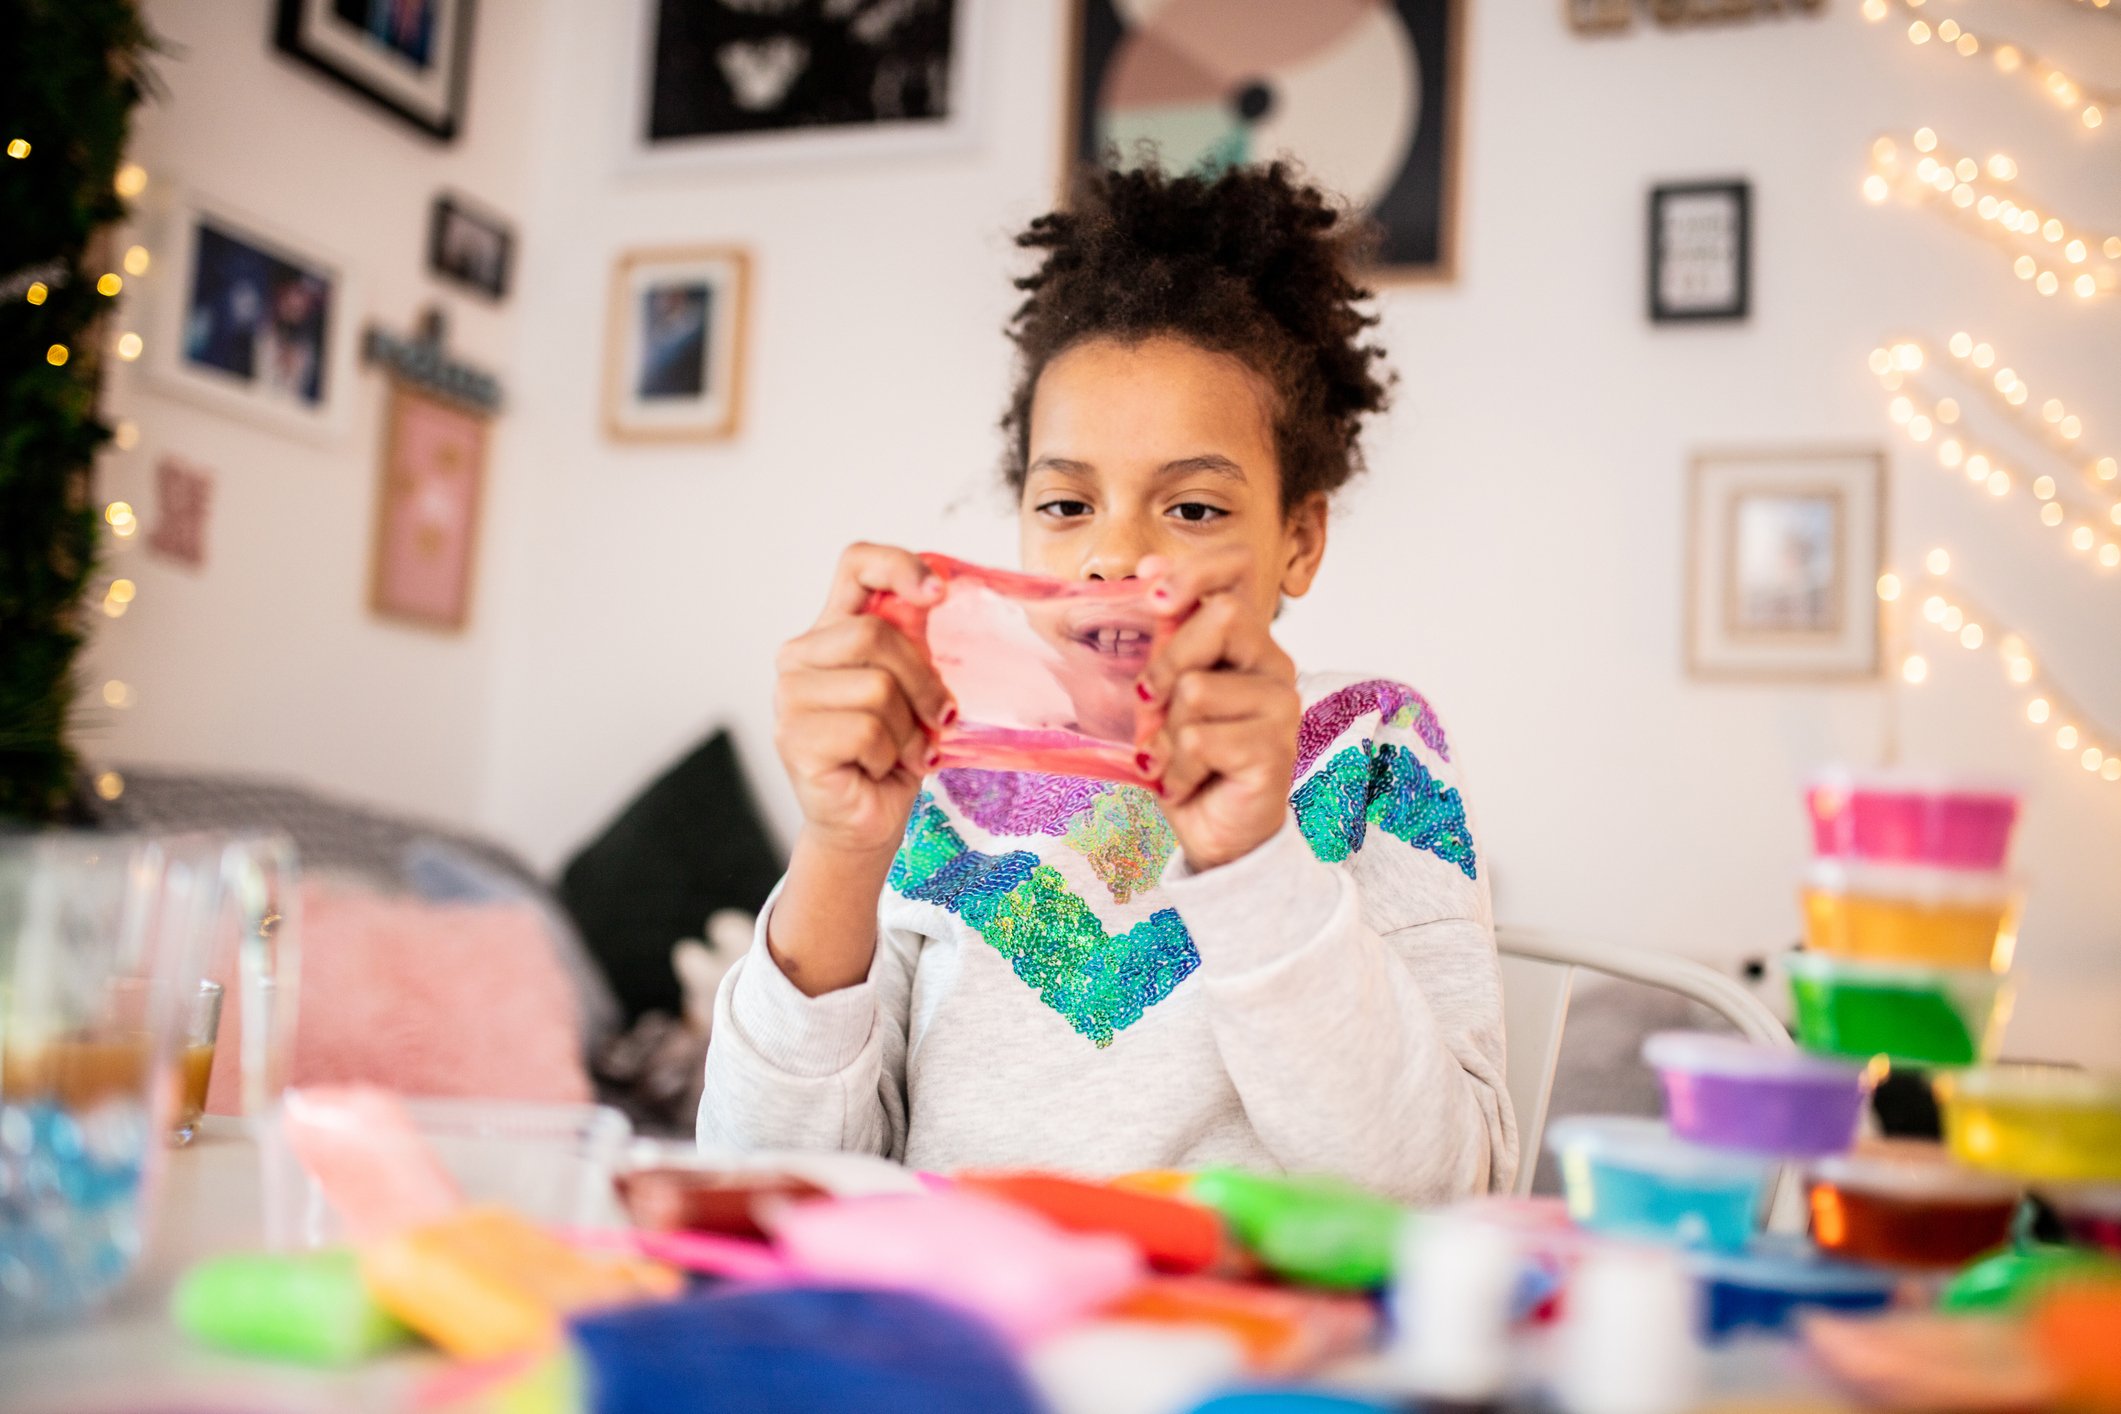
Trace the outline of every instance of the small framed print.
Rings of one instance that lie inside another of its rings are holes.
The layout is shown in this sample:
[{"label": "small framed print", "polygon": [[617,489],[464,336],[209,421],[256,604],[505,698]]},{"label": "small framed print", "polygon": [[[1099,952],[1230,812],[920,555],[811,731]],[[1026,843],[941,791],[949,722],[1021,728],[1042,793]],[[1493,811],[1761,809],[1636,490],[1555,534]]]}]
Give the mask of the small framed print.
[{"label": "small framed print", "polygon": [[513,234],[507,224],[468,205],[462,198],[446,193],[436,197],[431,212],[428,259],[430,271],[498,302],[506,294],[513,253]]},{"label": "small framed print", "polygon": [[352,371],[354,296],[342,261],[218,203],[188,195],[171,203],[162,244],[171,258],[149,277],[159,287],[152,299],[153,328],[145,348],[149,375],[173,392],[214,409],[300,436],[328,441],[343,433]]},{"label": "small framed print", "polygon": [[606,364],[605,423],[607,434],[617,440],[656,441],[710,440],[735,436],[741,421],[750,259],[744,250],[723,246],[635,252],[620,259],[613,278]]},{"label": "small framed print", "polygon": [[1653,188],[1649,204],[1649,310],[1653,323],[1744,320],[1749,314],[1750,188],[1746,182],[1736,180],[1663,185]]},{"label": "small framed print", "polygon": [[1690,469],[1685,657],[1696,677],[1811,680],[1872,678],[1880,667],[1880,626],[1875,587],[1883,560],[1884,456],[1877,450],[1725,452],[1697,456]]},{"label": "small framed print", "polygon": [[483,413],[434,397],[393,379],[389,399],[370,582],[370,607],[377,616],[451,632],[461,631],[468,623],[477,545],[489,419]]},{"label": "small framed print", "polygon": [[274,31],[276,48],[424,132],[446,142],[455,139],[462,125],[471,38],[472,0],[279,0]]}]

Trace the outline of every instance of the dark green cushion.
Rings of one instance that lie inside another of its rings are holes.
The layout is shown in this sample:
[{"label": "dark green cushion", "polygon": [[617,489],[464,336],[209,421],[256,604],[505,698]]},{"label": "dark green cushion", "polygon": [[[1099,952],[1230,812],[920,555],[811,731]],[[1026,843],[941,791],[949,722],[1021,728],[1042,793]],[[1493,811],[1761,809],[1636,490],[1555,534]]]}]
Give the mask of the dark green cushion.
[{"label": "dark green cushion", "polygon": [[757,911],[784,869],[766,834],[726,732],[718,731],[649,786],[566,865],[556,892],[610,981],[629,1023],[651,1008],[678,1015],[683,999],[669,958],[674,942],[702,936],[707,917],[723,907]]}]

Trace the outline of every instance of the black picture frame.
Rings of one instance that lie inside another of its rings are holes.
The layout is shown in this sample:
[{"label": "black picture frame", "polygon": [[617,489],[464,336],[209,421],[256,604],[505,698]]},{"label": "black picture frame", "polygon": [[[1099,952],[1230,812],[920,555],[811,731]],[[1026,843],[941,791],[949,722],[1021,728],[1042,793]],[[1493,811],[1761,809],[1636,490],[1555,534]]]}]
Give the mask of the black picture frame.
[{"label": "black picture frame", "polygon": [[[1376,226],[1381,241],[1365,278],[1383,284],[1452,283],[1459,268],[1460,187],[1468,109],[1465,101],[1467,30],[1472,0],[1391,0],[1381,8],[1401,28],[1414,62],[1412,78],[1418,92],[1414,138],[1385,185],[1364,206],[1362,214]],[[1064,75],[1060,202],[1065,205],[1070,177],[1078,165],[1105,160],[1100,104],[1109,72],[1139,35],[1119,0],[1071,0],[1072,28]],[[1249,130],[1280,101],[1272,66],[1226,88],[1220,99],[1233,115],[1233,126]],[[1247,150],[1243,161],[1261,161],[1270,153]]]},{"label": "black picture frame", "polygon": [[431,206],[427,254],[428,269],[436,276],[498,302],[506,297],[513,266],[515,241],[513,230],[506,222],[451,192],[437,194]]},{"label": "black picture frame", "polygon": [[[1653,323],[1692,323],[1745,321],[1750,315],[1751,292],[1750,287],[1752,205],[1750,183],[1742,179],[1720,179],[1660,184],[1651,189],[1648,202],[1647,261],[1647,296],[1649,317]],[[1728,202],[1732,238],[1730,244],[1729,297],[1721,301],[1673,302],[1667,290],[1667,264],[1677,257],[1667,246],[1667,206],[1679,199],[1721,197]]]},{"label": "black picture frame", "polygon": [[335,15],[324,17],[320,28],[314,0],[277,0],[273,34],[273,48],[429,136],[445,143],[454,141],[462,131],[468,88],[469,61],[473,38],[475,0],[433,0],[434,14],[446,13],[445,46],[449,52],[434,56],[434,78],[425,85],[433,92],[417,93],[418,84],[402,84],[394,91],[361,67],[375,61],[362,47],[362,31]]}]

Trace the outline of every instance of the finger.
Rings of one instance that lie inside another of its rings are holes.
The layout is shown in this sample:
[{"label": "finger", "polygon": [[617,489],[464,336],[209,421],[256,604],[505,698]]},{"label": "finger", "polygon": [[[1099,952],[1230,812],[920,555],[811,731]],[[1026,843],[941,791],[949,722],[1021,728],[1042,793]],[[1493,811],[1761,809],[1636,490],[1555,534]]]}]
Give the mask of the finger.
[{"label": "finger", "polygon": [[862,711],[881,718],[894,739],[902,743],[918,739],[925,748],[928,734],[895,678],[883,668],[861,668],[807,670],[782,677],[779,691],[780,711],[788,716],[830,711]]},{"label": "finger", "polygon": [[1243,615],[1243,607],[1233,596],[1219,595],[1202,605],[1191,617],[1177,627],[1153,653],[1137,684],[1137,695],[1147,704],[1168,703],[1175,680],[1186,672],[1214,668],[1225,663],[1228,645]]},{"label": "finger", "polygon": [[1213,721],[1256,720],[1287,728],[1292,740],[1301,711],[1301,700],[1292,683],[1261,673],[1230,670],[1190,671],[1179,677],[1172,690],[1166,721],[1170,725]]},{"label": "finger", "polygon": [[779,734],[783,758],[806,775],[819,776],[852,766],[874,781],[883,781],[902,763],[902,744],[893,738],[881,718],[863,711],[809,713],[785,722]]},{"label": "finger", "polygon": [[940,595],[944,584],[916,554],[896,547],[857,543],[849,546],[841,555],[825,605],[817,622],[821,625],[860,614],[872,592],[889,591],[920,605],[931,605]]},{"label": "finger", "polygon": [[948,725],[956,720],[956,709],[933,666],[919,647],[896,627],[876,617],[863,615],[820,626],[783,645],[777,667],[784,676],[804,671],[871,667],[890,672],[921,721],[933,731]]},{"label": "finger", "polygon": [[[1160,611],[1183,616],[1209,596],[1239,588],[1252,572],[1253,557],[1244,547],[1227,546],[1175,564],[1150,556],[1162,572],[1150,592],[1151,601]],[[1149,579],[1146,561],[1137,571]]]},{"label": "finger", "polygon": [[1279,787],[1285,752],[1270,733],[1263,733],[1255,721],[1192,722],[1172,730],[1173,757],[1162,773],[1163,799],[1168,806],[1183,806],[1209,784],[1218,779]]}]

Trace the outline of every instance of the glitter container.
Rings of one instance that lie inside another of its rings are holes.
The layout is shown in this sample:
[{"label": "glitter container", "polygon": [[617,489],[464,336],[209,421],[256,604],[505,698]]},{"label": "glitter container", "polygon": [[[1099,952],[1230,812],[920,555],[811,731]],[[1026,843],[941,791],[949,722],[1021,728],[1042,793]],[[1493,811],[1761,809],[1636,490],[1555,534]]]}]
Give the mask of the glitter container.
[{"label": "glitter container", "polygon": [[1808,1166],[1807,1177],[1813,1241],[1823,1250],[1845,1258],[1905,1267],[1954,1268],[2006,1243],[2023,1190],[2017,1181],[1956,1166],[1939,1144],[1917,1141],[1883,1141],[1849,1154],[1821,1159]]},{"label": "glitter container", "polygon": [[1549,1124],[1545,1144],[1559,1158],[1569,1215],[1580,1227],[1612,1235],[1649,1238],[1728,1251],[1743,1250],[1755,1231],[1763,1196],[1774,1168],[1772,1161],[1758,1155],[1685,1143],[1658,1121],[1624,1116],[1568,1116]]},{"label": "glitter container", "polygon": [[1972,1065],[1994,1053],[2009,1012],[2009,984],[1986,968],[1949,968],[1873,962],[1814,951],[1786,956],[1782,961],[1790,981],[1800,1043],[1813,1053],[1854,1058],[1881,1056],[1901,1065],[1949,1067]]},{"label": "glitter container", "polygon": [[2072,1242],[2121,1255],[2121,1185],[2056,1185],[2042,1188],[2039,1195],[2055,1210]]},{"label": "glitter container", "polygon": [[1836,1153],[1850,1146],[1874,1079],[1868,1067],[1771,1047],[1736,1037],[1697,1032],[1663,1032],[1646,1039],[1642,1057],[1658,1073],[1666,1098],[1666,1115],[1674,1136],[1693,1143],[1797,1156]]},{"label": "glitter container", "polygon": [[2015,943],[2023,893],[2006,873],[1856,864],[1821,859],[1813,864],[1801,894],[1807,947],[1815,951],[1874,960],[1913,962],[1946,967],[1988,968],[2000,974],[2008,970]]},{"label": "glitter container", "polygon": [[1705,1336],[1715,1342],[1743,1330],[1778,1332],[1788,1329],[1797,1313],[1807,1310],[1858,1312],[1879,1310],[1890,1304],[1902,1277],[1893,1271],[1823,1258],[1798,1238],[1762,1238],[1743,1253],[1696,1253],[1688,1262],[1702,1288]]},{"label": "glitter container", "polygon": [[2038,1181],[2099,1184],[2121,1182],[2121,1075],[2047,1066],[2013,1064],[1994,1066],[1938,1079],[1937,1090],[1946,1141],[1961,1162]]},{"label": "glitter container", "polygon": [[1821,857],[1989,871],[2003,868],[2021,803],[2017,791],[1999,784],[1907,771],[1854,771],[1838,768],[1817,773],[1808,784],[1805,801],[1811,819],[1815,854]]}]

